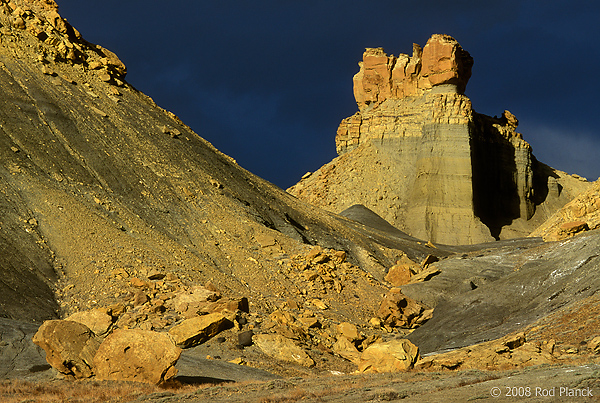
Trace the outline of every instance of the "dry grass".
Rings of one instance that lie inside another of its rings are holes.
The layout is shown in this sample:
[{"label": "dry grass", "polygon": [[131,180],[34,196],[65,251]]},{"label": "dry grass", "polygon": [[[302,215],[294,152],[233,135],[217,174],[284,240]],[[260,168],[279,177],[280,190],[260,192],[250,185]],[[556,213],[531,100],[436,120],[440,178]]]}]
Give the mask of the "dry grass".
[{"label": "dry grass", "polygon": [[293,389],[286,393],[280,394],[264,397],[260,400],[260,403],[284,403],[300,401],[304,400],[308,400],[313,402],[317,402],[322,401],[321,397],[322,393],[307,392],[306,390],[300,388],[298,389]]},{"label": "dry grass", "polygon": [[110,382],[85,380],[79,381],[67,381],[31,382],[19,380],[0,381],[0,402],[5,403],[43,403],[68,402],[72,403],[95,402],[128,402],[136,399],[141,396],[156,393],[168,393],[172,394],[191,393],[205,387],[212,386],[211,384],[201,385],[186,385],[176,382],[171,382],[160,387],[148,384],[136,382]]}]

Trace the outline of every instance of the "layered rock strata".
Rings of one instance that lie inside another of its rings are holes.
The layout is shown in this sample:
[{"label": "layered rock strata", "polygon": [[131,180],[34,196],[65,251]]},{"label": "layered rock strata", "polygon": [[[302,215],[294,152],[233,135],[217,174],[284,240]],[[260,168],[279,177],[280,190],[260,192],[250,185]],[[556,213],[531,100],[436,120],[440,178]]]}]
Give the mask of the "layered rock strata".
[{"label": "layered rock strata", "polygon": [[471,74],[472,58],[454,39],[446,35],[433,35],[422,49],[414,44],[413,55],[388,56],[381,48],[365,50],[359,71],[354,77],[354,93],[359,111],[341,122],[335,138],[338,157],[287,190],[296,196],[335,212],[340,212],[354,204],[363,204],[400,229],[415,237],[448,244],[468,244],[526,235],[556,210],[586,188],[589,184],[539,163],[532,154],[531,146],[517,133],[518,119],[507,110],[498,118],[476,113],[464,91]]}]

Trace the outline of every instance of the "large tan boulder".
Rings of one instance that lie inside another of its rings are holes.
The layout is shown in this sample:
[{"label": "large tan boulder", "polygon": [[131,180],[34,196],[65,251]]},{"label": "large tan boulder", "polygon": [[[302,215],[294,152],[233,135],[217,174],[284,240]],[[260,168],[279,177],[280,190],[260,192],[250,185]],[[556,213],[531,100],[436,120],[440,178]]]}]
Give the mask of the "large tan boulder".
[{"label": "large tan boulder", "polygon": [[359,372],[373,372],[377,373],[388,372],[399,372],[411,370],[420,357],[418,347],[405,338],[400,340],[395,340],[383,343],[377,343],[370,346],[362,352],[358,365]]},{"label": "large tan boulder", "polygon": [[223,330],[231,327],[234,324],[221,313],[213,313],[188,319],[170,329],[169,333],[173,338],[176,344],[183,348],[188,348],[196,346],[203,343]]},{"label": "large tan boulder", "polygon": [[360,337],[359,332],[357,328],[354,324],[347,322],[343,322],[339,324],[336,327],[340,335],[352,342],[358,340]]},{"label": "large tan boulder", "polygon": [[394,287],[398,287],[407,284],[411,281],[411,277],[421,271],[421,266],[413,261],[405,255],[403,255],[397,260],[395,265],[391,267],[385,277],[385,280],[392,284]]},{"label": "large tan boulder", "polygon": [[64,320],[51,320],[43,323],[33,337],[33,342],[45,350],[47,362],[61,373],[79,378],[89,378],[94,374],[93,365],[94,356],[100,345],[100,341],[88,327],[83,324],[77,322]]},{"label": "large tan boulder", "polygon": [[94,358],[95,372],[99,379],[108,380],[119,380],[145,382],[155,384],[159,384],[175,376],[178,371],[173,367],[181,355],[181,349],[177,347],[168,334],[136,329],[118,329],[109,335],[100,346]]},{"label": "large tan boulder", "polygon": [[168,301],[168,307],[173,308],[178,312],[183,314],[187,314],[188,317],[192,317],[196,315],[196,312],[205,307],[209,302],[218,300],[220,296],[218,292],[213,291],[201,286],[196,286],[191,288],[188,292],[178,294],[172,299]]},{"label": "large tan boulder", "polygon": [[287,338],[277,334],[259,334],[254,337],[253,341],[264,353],[274,358],[289,362],[293,362],[307,367],[311,367],[315,365],[314,361],[310,357],[302,348],[295,344],[293,340]]},{"label": "large tan boulder", "polygon": [[66,318],[66,320],[80,323],[85,325],[96,335],[102,337],[107,335],[113,324],[112,317],[106,313],[106,309],[95,309],[87,311],[83,311],[75,313]]}]

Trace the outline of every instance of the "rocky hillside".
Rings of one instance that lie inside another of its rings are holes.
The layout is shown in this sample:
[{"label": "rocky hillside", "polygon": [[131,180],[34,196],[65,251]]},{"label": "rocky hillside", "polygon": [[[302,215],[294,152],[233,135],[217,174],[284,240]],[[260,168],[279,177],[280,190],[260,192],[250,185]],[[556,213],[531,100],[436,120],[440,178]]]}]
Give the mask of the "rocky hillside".
[{"label": "rocky hillside", "polygon": [[412,55],[387,55],[382,48],[369,48],[364,53],[359,72],[354,76],[354,93],[359,112],[341,122],[335,139],[339,157],[304,178],[288,191],[302,199],[334,212],[340,212],[354,204],[363,204],[400,229],[415,237],[448,244],[468,244],[527,235],[559,208],[589,186],[587,182],[555,170],[537,161],[529,145],[517,131],[518,119],[507,110],[498,117],[491,117],[476,113],[469,98],[463,94],[472,71],[473,60],[456,40],[446,35],[433,35],[423,48],[415,44]]},{"label": "rocky hillside", "polygon": [[[58,15],[54,1],[22,1],[0,2],[0,86],[3,95],[0,101],[0,178],[2,214],[0,229],[2,281],[0,285],[0,317],[41,320],[73,311],[107,305],[126,298],[129,277],[142,277],[153,271],[169,272],[191,283],[202,284],[210,280],[225,294],[252,297],[252,304],[271,304],[275,301],[298,297],[281,270],[280,260],[316,245],[347,251],[349,261],[371,271],[380,280],[399,254],[396,241],[376,241],[359,226],[301,202],[278,188],[241,168],[233,159],[219,152],[174,116],[125,82],[126,68],[114,53],[84,40],[79,32]],[[412,249],[417,257],[428,254],[423,244]]]},{"label": "rocky hillside", "polygon": [[600,181],[596,181],[584,192],[580,194],[553,215],[539,227],[530,234],[531,237],[542,237],[547,241],[556,241],[571,237],[580,232],[596,229],[600,227]]}]

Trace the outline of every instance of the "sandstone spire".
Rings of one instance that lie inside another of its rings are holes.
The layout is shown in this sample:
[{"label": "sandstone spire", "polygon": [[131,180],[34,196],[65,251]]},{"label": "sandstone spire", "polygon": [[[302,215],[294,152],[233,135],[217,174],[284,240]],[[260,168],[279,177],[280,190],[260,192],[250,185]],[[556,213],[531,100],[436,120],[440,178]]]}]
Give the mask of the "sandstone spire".
[{"label": "sandstone spire", "polygon": [[472,71],[473,60],[454,38],[447,35],[433,35],[424,47],[414,44],[412,57],[402,53],[397,57],[386,54],[382,48],[368,48],[364,53],[359,72],[353,77],[354,93],[359,111],[342,121],[336,133],[335,142],[339,157],[289,189],[292,194],[337,213],[355,204],[363,204],[402,230],[416,237],[449,244],[474,243],[517,236],[525,236],[550,215],[585,188],[587,184],[538,162],[533,155],[529,144],[516,131],[519,120],[507,110],[498,118],[475,113],[470,98],[463,94]]},{"label": "sandstone spire", "polygon": [[390,98],[398,99],[408,96],[420,95],[434,86],[445,84],[454,85],[458,93],[463,93],[470,77],[473,60],[468,52],[464,51],[458,42],[450,36],[435,34],[430,38],[423,49],[417,44],[413,44],[413,55],[401,54],[397,57],[386,54],[382,48],[367,48],[363,55],[363,61],[359,63],[360,70],[354,77],[354,93],[358,106],[361,111],[369,105],[380,103]]}]

